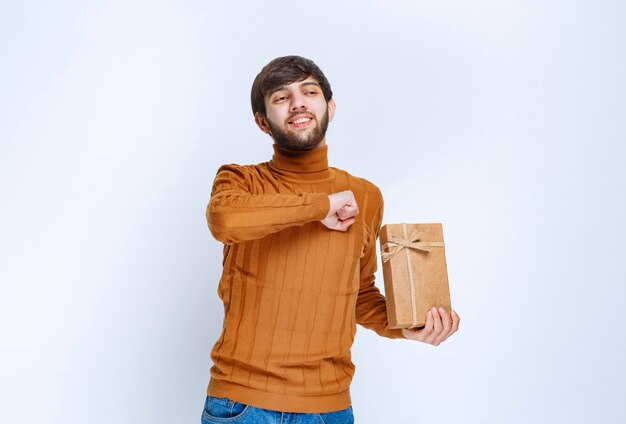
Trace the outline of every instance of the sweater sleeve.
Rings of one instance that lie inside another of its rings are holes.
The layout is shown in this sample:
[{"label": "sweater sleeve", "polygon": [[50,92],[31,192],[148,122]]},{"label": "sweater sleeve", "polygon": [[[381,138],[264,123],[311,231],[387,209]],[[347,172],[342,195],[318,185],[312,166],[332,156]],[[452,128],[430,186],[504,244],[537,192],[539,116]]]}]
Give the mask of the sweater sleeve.
[{"label": "sweater sleeve", "polygon": [[288,227],[303,225],[307,223],[324,219],[328,213],[330,206],[330,202],[326,193],[268,194],[253,194],[250,172],[245,167],[236,165],[223,165],[218,171],[214,181],[210,200],[206,213],[207,222],[212,235],[218,240],[226,244],[231,244],[249,240],[259,239]]},{"label": "sweater sleeve", "polygon": [[357,299],[356,312],[356,318],[358,323],[382,336],[390,338],[404,338],[401,329],[389,329],[385,297],[380,292],[378,288],[375,284],[375,273],[377,269],[376,241],[382,224],[383,208],[384,207],[382,195],[377,187],[375,189],[375,195],[378,205],[375,212],[373,222],[368,224],[369,230],[366,245],[364,249],[364,255],[361,259],[360,268],[360,287]]}]

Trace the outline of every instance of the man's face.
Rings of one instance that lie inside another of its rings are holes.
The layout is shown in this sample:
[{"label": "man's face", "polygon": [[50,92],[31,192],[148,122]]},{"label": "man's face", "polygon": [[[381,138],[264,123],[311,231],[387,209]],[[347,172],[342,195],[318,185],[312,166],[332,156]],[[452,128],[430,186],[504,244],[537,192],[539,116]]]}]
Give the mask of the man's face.
[{"label": "man's face", "polygon": [[325,135],[328,125],[334,115],[335,104],[333,100],[327,103],[318,82],[310,77],[304,80],[279,87],[274,91],[268,94],[265,99],[266,113],[265,118],[258,113],[254,116],[258,126],[265,132],[270,133],[275,143],[281,146],[293,149],[309,149],[325,145]]}]

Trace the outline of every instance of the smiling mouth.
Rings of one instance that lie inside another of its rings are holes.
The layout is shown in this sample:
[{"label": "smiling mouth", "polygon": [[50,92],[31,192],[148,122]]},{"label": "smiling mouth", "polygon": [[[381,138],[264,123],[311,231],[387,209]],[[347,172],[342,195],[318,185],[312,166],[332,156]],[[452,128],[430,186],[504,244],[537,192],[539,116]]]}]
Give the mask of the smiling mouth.
[{"label": "smiling mouth", "polygon": [[313,121],[313,117],[300,115],[300,116],[295,117],[296,119],[289,120],[288,123],[297,128],[301,128],[305,127],[309,125],[309,123]]}]

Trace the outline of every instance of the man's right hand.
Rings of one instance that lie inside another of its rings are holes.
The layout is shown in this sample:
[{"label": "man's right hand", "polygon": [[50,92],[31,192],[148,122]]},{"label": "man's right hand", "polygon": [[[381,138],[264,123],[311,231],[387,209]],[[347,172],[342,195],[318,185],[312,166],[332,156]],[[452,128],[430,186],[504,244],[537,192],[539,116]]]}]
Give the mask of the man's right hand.
[{"label": "man's right hand", "polygon": [[328,196],[330,201],[330,209],[326,218],[320,222],[331,230],[345,231],[355,222],[355,218],[359,211],[358,206],[352,191],[347,190],[341,192],[335,193]]}]

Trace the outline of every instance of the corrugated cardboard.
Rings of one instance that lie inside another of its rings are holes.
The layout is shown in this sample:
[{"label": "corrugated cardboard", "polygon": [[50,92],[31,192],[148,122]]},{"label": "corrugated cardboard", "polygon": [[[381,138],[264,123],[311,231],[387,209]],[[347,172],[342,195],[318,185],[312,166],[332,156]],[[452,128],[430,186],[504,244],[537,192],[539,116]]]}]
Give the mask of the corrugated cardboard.
[{"label": "corrugated cardboard", "polygon": [[451,306],[442,225],[438,224],[386,224],[381,229],[379,237],[383,259],[382,264],[389,325],[390,329],[424,327],[427,312],[434,306],[445,308],[447,312],[451,312]]}]

